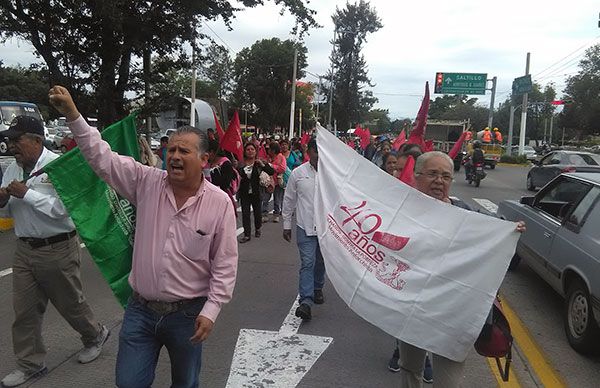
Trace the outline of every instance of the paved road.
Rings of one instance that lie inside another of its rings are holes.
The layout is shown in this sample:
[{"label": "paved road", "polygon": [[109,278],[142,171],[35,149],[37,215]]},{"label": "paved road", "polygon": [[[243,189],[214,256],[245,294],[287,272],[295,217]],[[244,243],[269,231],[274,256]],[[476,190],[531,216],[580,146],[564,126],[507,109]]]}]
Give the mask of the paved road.
[{"label": "paved road", "polygon": [[[201,377],[204,387],[225,387],[240,329],[279,330],[297,294],[298,255],[295,244],[288,244],[281,237],[281,224],[265,224],[262,237],[240,246],[239,276],[233,301],[222,311],[211,337],[205,344]],[[326,304],[315,307],[313,320],[301,326],[298,333],[333,338],[333,342],[305,375],[298,387],[397,387],[397,376],[385,368],[393,347],[393,339],[351,312],[327,283],[325,290]],[[50,372],[48,376],[29,385],[33,387],[113,387],[118,333],[122,312],[88,255],[84,251],[83,274],[86,295],[98,317],[114,330],[100,359],[89,365],[78,365],[74,356],[81,346],[75,333],[51,307],[44,326]],[[570,350],[563,333],[561,318],[562,300],[534,274],[523,265],[517,272],[508,274],[501,291],[507,302],[514,310],[542,351],[543,361],[571,387],[595,387],[600,379],[599,360],[585,358]],[[488,175],[479,188],[467,185],[461,176],[457,176],[452,193],[481,209],[482,198],[495,204],[504,199],[528,194],[524,187],[526,168],[499,166]],[[11,274],[0,278],[0,350],[0,376],[15,368],[11,351],[10,329],[13,317],[11,305]],[[537,359],[530,360],[532,349],[517,343],[513,370],[520,386],[529,387],[541,386],[546,373]],[[467,361],[465,386],[482,387],[498,386],[487,360],[473,353]],[[0,271],[10,267],[15,237],[11,231],[0,235]],[[169,386],[169,360],[163,353],[157,372],[155,387]]]}]

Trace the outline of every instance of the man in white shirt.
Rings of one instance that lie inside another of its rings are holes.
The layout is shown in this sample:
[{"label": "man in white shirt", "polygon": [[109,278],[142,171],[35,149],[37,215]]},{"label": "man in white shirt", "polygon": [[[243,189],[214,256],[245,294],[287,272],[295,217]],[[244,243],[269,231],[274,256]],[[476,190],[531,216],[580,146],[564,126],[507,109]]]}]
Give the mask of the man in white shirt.
[{"label": "man in white shirt", "polygon": [[299,285],[299,306],[294,314],[304,320],[310,320],[312,316],[311,311],[312,305],[325,303],[322,290],[324,284],[325,268],[323,258],[319,246],[314,218],[314,200],[316,177],[318,165],[318,152],[316,140],[312,139],[308,144],[309,163],[305,163],[293,170],[289,178],[284,197],[282,214],[283,218],[283,237],[286,241],[291,242],[292,216],[295,210],[297,227],[297,241],[301,262]]},{"label": "man in white shirt", "polygon": [[98,357],[109,335],[109,331],[105,326],[98,324],[83,294],[80,275],[80,249],[74,225],[46,174],[42,173],[43,167],[59,156],[43,147],[44,129],[40,121],[32,117],[17,116],[7,131],[0,132],[0,138],[8,138],[9,147],[16,159],[5,171],[0,188],[0,217],[13,217],[15,226],[15,233],[18,238],[13,265],[13,306],[15,314],[15,321],[12,327],[13,346],[18,368],[1,380],[4,387],[18,386],[33,378],[47,373],[44,360],[46,351],[41,332],[44,313],[49,299],[59,312],[80,335],[84,346],[78,357],[79,363],[89,363]]}]

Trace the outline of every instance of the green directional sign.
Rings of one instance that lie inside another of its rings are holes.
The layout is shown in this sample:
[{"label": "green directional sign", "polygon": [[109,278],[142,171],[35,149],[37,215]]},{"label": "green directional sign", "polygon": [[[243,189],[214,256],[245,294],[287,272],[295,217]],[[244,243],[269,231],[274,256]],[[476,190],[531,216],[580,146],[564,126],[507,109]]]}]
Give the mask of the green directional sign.
[{"label": "green directional sign", "polygon": [[450,73],[438,72],[436,75],[436,81],[434,91],[437,94],[452,94],[475,95],[485,95],[487,79],[487,73]]},{"label": "green directional sign", "polygon": [[514,79],[513,82],[512,87],[512,91],[514,95],[521,95],[525,93],[528,93],[532,91],[532,82],[531,75],[524,75],[526,76],[519,77]]}]

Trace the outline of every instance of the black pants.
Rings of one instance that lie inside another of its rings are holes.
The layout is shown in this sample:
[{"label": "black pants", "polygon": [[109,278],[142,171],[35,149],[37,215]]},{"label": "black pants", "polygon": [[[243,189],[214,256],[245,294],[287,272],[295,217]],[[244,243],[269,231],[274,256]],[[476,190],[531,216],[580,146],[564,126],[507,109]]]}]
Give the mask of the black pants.
[{"label": "black pants", "polygon": [[262,225],[262,217],[261,202],[260,193],[251,193],[253,194],[243,195],[240,196],[242,212],[242,220],[244,231],[244,235],[250,237],[251,235],[251,223],[250,216],[251,206],[252,206],[254,217],[255,230],[259,230]]}]

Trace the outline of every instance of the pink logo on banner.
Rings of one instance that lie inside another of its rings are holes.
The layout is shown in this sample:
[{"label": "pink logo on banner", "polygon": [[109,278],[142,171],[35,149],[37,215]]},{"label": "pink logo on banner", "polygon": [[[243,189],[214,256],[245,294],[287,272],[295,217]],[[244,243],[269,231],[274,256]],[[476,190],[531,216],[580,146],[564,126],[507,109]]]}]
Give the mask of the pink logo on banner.
[{"label": "pink logo on banner", "polygon": [[341,205],[336,215],[328,214],[328,229],[339,243],[347,250],[355,260],[370,272],[374,273],[376,278],[381,282],[397,290],[401,290],[406,283],[399,275],[409,270],[410,266],[406,263],[393,256],[391,251],[401,251],[408,243],[411,238],[380,231],[379,229],[383,222],[381,217],[367,208],[367,201],[363,201],[357,206],[353,207],[345,205]]}]

